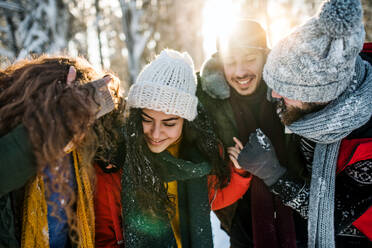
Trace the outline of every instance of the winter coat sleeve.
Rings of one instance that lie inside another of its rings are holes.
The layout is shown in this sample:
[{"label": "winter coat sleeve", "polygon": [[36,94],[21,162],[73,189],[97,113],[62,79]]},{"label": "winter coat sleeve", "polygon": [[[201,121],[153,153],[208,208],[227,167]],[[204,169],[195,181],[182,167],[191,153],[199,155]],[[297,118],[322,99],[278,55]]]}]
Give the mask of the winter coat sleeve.
[{"label": "winter coat sleeve", "polygon": [[[336,182],[335,209],[335,231],[338,233],[347,228],[372,206],[372,195],[369,193],[372,192],[372,179],[371,175],[372,167],[372,159],[357,162],[349,166],[343,171],[337,175]],[[309,183],[302,179],[296,178],[287,173],[286,172],[271,188],[272,192],[280,196],[284,204],[291,207],[298,212],[305,218],[307,219],[310,187]]]},{"label": "winter coat sleeve", "polygon": [[372,205],[372,159],[359,161],[347,167],[347,168],[337,175],[336,183],[335,202],[336,211],[335,212],[335,232],[339,233],[352,224],[360,229],[355,221],[366,212]]},{"label": "winter coat sleeve", "polygon": [[19,125],[9,133],[1,137],[0,142],[0,152],[1,156],[0,161],[0,197],[7,193],[19,188],[23,186],[32,176],[36,174],[36,166],[34,162],[34,158],[32,146],[29,139],[27,131],[23,125]]},{"label": "winter coat sleeve", "polygon": [[[226,207],[234,203],[240,199],[244,195],[248,189],[251,183],[252,175],[241,169],[237,169],[232,165],[232,161],[229,164],[231,172],[231,178],[229,184],[225,187],[221,189],[216,189],[212,186],[209,190],[209,199],[211,207],[213,211],[221,209]],[[208,176],[209,185],[214,185],[214,181],[218,179],[213,175]]]},{"label": "winter coat sleeve", "polygon": [[301,216],[307,219],[310,189],[310,183],[304,180],[304,179],[293,176],[290,172],[286,172],[275,184],[270,187],[271,191],[275,194],[279,195],[281,198],[283,203],[297,211]]}]

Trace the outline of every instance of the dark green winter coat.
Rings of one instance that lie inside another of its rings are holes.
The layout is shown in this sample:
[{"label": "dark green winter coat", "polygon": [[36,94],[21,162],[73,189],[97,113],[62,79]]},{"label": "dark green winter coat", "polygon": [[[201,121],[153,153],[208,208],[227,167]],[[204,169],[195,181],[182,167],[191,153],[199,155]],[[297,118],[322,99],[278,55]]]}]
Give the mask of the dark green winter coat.
[{"label": "dark green winter coat", "polygon": [[34,159],[31,144],[29,140],[27,132],[23,125],[20,125],[0,139],[0,152],[1,156],[0,161],[0,247],[19,247],[20,245],[16,238],[15,218],[13,213],[11,196],[12,192],[24,186],[27,181],[36,174],[36,167],[34,163]]},{"label": "dark green winter coat", "polygon": [[[207,113],[214,122],[215,128],[219,138],[221,139],[225,148],[235,145],[232,138],[239,137],[239,131],[230,100],[230,91],[232,90],[229,86],[225,78],[222,65],[218,57],[218,54],[214,54],[211,58],[204,63],[200,75],[197,74],[198,81],[197,94],[199,100],[207,111]],[[298,164],[303,164],[297,147],[297,143],[290,139],[284,135],[284,128],[276,114],[275,105],[267,100],[266,94],[262,94],[262,100],[260,100],[257,106],[252,106],[252,108],[258,108],[257,120],[257,126],[254,128],[259,128],[263,129],[265,133],[272,141],[276,150],[279,160],[284,166],[293,170],[296,175],[302,173],[301,168]],[[215,211],[220,220],[223,228],[229,233],[237,204],[234,204],[224,209]],[[260,88],[266,91],[267,87],[262,80]],[[293,149],[293,153],[288,156],[287,152]]]}]

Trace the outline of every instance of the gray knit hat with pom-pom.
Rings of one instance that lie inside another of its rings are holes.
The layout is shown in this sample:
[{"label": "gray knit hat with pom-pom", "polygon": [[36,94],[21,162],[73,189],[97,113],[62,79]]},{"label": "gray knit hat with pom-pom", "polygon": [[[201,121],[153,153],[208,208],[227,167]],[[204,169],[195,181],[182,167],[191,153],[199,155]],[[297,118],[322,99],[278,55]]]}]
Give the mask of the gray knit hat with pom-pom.
[{"label": "gray knit hat with pom-pom", "polygon": [[310,19],[304,24],[296,29],[288,36],[279,42],[272,50],[268,57],[264,70],[263,77],[268,86],[281,95],[290,99],[299,100],[305,102],[327,102],[336,99],[347,87],[351,81],[355,71],[355,60],[363,46],[365,34],[364,27],[362,23],[362,7],[359,0],[328,0],[323,3],[318,14]]}]

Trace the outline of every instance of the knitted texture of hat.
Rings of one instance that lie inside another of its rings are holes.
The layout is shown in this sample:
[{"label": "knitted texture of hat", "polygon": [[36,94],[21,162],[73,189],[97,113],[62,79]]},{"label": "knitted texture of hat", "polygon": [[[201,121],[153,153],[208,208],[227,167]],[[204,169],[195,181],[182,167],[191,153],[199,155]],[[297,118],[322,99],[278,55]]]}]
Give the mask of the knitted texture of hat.
[{"label": "knitted texture of hat", "polygon": [[299,100],[305,102],[327,102],[336,99],[347,87],[350,83],[355,70],[355,64],[356,58],[362,47],[364,42],[365,31],[362,22],[362,8],[359,0],[331,0],[324,2],[318,14],[299,27],[275,46],[270,53],[264,68],[263,77],[268,86],[281,95],[290,99]]},{"label": "knitted texture of hat", "polygon": [[135,84],[132,85],[129,91],[127,103],[129,107],[142,108],[146,108],[163,112],[167,114],[173,114],[191,121],[197,116],[197,106],[198,100],[195,95],[196,89],[196,78],[194,70],[194,66],[191,57],[186,53],[180,53],[176,51],[166,49],[161,52],[159,56],[142,70],[137,79]]}]

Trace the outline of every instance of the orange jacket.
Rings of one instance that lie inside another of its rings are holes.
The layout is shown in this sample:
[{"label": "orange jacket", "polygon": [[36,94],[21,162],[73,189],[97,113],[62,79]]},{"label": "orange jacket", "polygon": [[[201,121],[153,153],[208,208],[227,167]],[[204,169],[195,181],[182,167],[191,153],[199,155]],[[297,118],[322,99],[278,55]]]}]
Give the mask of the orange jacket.
[{"label": "orange jacket", "polygon": [[249,176],[244,176],[247,172],[244,170],[235,168],[230,160],[229,164],[231,172],[231,179],[229,184],[225,188],[216,190],[213,186],[217,180],[215,175],[210,175],[208,178],[208,182],[211,186],[209,190],[209,200],[211,208],[213,211],[221,209],[226,207],[234,203],[238,200],[245,194],[249,187],[251,182],[252,176],[250,173]]}]

